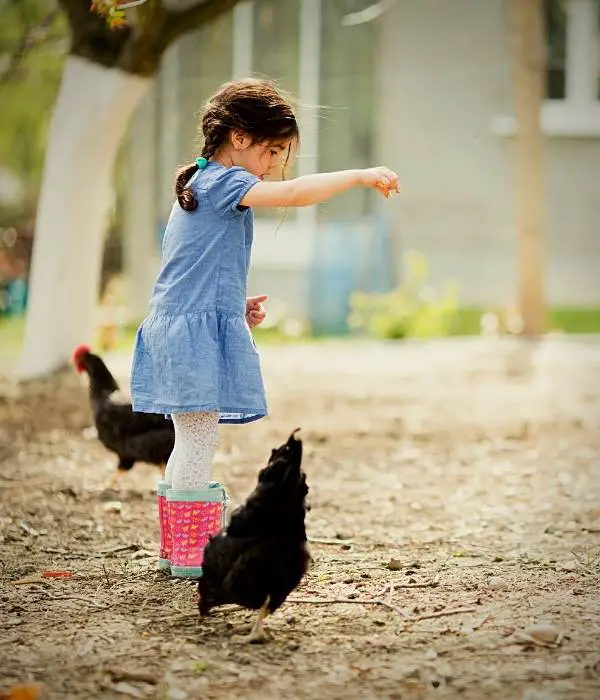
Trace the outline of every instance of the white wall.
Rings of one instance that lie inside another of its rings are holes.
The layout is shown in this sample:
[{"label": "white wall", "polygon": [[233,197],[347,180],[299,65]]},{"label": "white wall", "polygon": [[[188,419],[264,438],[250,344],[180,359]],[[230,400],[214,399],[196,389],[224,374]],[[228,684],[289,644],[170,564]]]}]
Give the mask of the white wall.
[{"label": "white wall", "polygon": [[[437,281],[451,277],[459,281],[464,302],[498,304],[509,301],[515,282],[515,234],[511,151],[512,137],[493,134],[493,119],[511,112],[511,89],[504,0],[419,0],[399,0],[386,16],[383,28],[380,85],[381,128],[379,135],[380,158],[401,171],[404,194],[394,202],[395,231],[404,247],[416,247],[429,256]],[[551,303],[558,305],[600,303],[600,284],[596,282],[595,266],[600,257],[600,139],[548,137],[549,235],[550,250],[548,288]]]}]

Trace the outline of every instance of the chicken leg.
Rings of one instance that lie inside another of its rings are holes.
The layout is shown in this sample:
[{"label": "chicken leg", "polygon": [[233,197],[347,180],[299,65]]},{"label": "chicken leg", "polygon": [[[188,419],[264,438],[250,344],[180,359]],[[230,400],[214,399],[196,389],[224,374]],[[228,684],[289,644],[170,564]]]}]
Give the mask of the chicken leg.
[{"label": "chicken leg", "polygon": [[113,473],[108,482],[105,489],[114,490],[118,490],[120,486],[121,481],[126,471],[120,469],[116,469]]},{"label": "chicken leg", "polygon": [[121,481],[125,473],[129,471],[133,466],[135,462],[131,459],[121,458],[115,472],[113,472],[112,476],[108,483],[107,488],[116,490],[120,489]]},{"label": "chicken leg", "polygon": [[263,626],[264,620],[268,614],[268,608],[270,601],[270,597],[268,594],[263,605],[260,609],[256,620],[249,635],[246,640],[248,643],[259,644],[268,641],[269,637]]}]

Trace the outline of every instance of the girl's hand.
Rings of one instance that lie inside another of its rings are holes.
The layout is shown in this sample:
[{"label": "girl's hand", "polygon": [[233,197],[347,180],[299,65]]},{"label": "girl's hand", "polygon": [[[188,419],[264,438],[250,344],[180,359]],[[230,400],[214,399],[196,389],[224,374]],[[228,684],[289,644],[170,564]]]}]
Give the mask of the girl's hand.
[{"label": "girl's hand", "polygon": [[266,316],[266,312],[261,304],[269,298],[265,295],[260,295],[253,297],[248,297],[246,300],[246,320],[250,328],[260,325],[264,320]]},{"label": "girl's hand", "polygon": [[360,171],[361,184],[366,187],[373,187],[379,189],[386,198],[393,192],[400,192],[397,174],[391,170],[383,166],[366,169]]}]

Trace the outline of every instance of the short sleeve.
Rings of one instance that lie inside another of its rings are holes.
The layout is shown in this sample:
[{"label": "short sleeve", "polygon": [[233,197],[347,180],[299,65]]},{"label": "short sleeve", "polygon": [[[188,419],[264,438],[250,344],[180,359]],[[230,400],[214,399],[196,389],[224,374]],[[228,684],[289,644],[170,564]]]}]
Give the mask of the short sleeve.
[{"label": "short sleeve", "polygon": [[232,167],[230,168],[223,168],[207,189],[207,194],[213,207],[217,213],[221,215],[234,214],[240,214],[242,210],[238,209],[240,202],[251,187],[261,180],[246,170],[240,167]]}]

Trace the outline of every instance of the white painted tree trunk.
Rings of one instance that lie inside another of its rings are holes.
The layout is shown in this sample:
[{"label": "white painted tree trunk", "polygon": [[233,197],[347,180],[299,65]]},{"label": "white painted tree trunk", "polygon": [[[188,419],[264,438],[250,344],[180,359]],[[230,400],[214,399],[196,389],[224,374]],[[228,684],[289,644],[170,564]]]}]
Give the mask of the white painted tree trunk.
[{"label": "white painted tree trunk", "polygon": [[49,373],[65,364],[77,343],[91,342],[98,293],[106,218],[111,203],[113,168],[118,148],[133,112],[151,83],[151,79],[135,76],[116,69],[108,69],[71,55],[67,60],[49,134],[42,189],[38,209],[30,281],[25,337],[17,373],[22,378],[31,378]]}]

